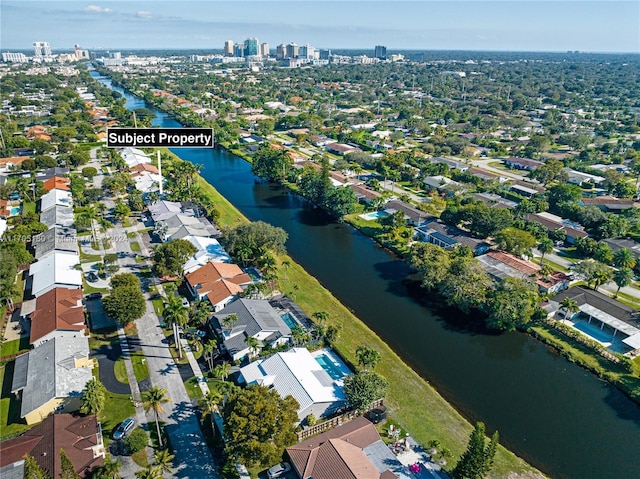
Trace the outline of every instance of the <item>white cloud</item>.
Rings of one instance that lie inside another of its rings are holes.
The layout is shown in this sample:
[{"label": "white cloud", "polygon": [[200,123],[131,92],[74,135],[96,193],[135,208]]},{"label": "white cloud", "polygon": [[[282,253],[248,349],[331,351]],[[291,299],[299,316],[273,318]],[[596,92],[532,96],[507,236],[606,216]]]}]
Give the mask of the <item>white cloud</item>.
[{"label": "white cloud", "polygon": [[154,18],[154,15],[149,11],[140,11],[136,12],[136,17],[146,19],[150,19]]},{"label": "white cloud", "polygon": [[112,9],[95,5],[90,5],[85,8],[85,11],[93,13],[112,13],[113,11]]}]

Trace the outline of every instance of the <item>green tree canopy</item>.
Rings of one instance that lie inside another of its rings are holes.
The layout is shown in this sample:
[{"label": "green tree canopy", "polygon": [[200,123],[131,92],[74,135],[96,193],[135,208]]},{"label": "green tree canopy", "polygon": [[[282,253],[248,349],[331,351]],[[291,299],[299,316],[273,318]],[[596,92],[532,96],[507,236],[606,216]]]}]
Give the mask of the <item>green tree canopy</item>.
[{"label": "green tree canopy", "polygon": [[184,265],[189,258],[198,251],[193,244],[186,240],[182,239],[177,239],[170,242],[161,244],[153,249],[152,259],[156,270],[160,276],[178,276],[182,274]]},{"label": "green tree canopy", "polygon": [[103,384],[97,378],[93,378],[87,382],[82,392],[81,404],[80,411],[84,414],[98,414],[103,409],[106,399],[107,391]]},{"label": "green tree canopy", "polygon": [[525,254],[530,254],[531,249],[536,245],[536,240],[534,236],[526,231],[513,227],[502,229],[497,233],[495,239],[501,249],[518,256]]},{"label": "green tree canopy", "polygon": [[493,460],[498,447],[499,437],[497,430],[491,438],[490,443],[486,446],[485,435],[485,427],[482,422],[478,422],[475,426],[474,430],[471,434],[467,449],[461,457],[451,474],[454,479],[483,479],[493,466]]},{"label": "green tree canopy", "polygon": [[492,329],[501,330],[512,331],[517,328],[521,328],[529,322],[537,311],[539,300],[540,300],[537,288],[534,284],[519,278],[507,277],[490,293],[486,305],[486,312],[488,313],[487,326]]},{"label": "green tree canopy", "polygon": [[292,162],[290,157],[287,151],[283,149],[277,149],[265,143],[261,145],[252,158],[252,170],[254,174],[262,178],[268,179],[270,181],[277,181],[281,182],[286,179]]},{"label": "green tree canopy", "polygon": [[250,465],[260,464],[264,466],[276,463],[281,459],[284,449],[296,442],[295,425],[299,419],[297,413],[299,405],[291,395],[282,399],[276,391],[262,386],[253,385],[246,388],[233,392],[229,397],[223,410],[227,453],[235,460]]},{"label": "green tree canopy", "polygon": [[142,292],[139,287],[125,286],[120,286],[112,289],[111,293],[102,300],[103,307],[108,316],[112,318],[119,323],[125,325],[130,323],[143,316],[146,310],[145,299]]},{"label": "green tree canopy", "polygon": [[380,361],[381,360],[381,356],[379,351],[373,348],[364,345],[360,345],[356,350],[356,356],[358,363],[365,371],[369,370],[373,370]]},{"label": "green tree canopy", "polygon": [[450,267],[450,254],[444,249],[436,245],[429,243],[420,242],[414,244],[411,249],[410,256],[411,265],[422,275],[422,286],[429,290],[437,288],[447,275]]},{"label": "green tree canopy", "polygon": [[282,228],[276,227],[261,221],[244,223],[232,228],[224,229],[220,242],[227,252],[240,261],[255,264],[264,253],[265,249],[280,253],[285,252],[285,245],[288,235]]},{"label": "green tree canopy", "polygon": [[388,381],[381,375],[373,371],[363,371],[347,376],[344,380],[344,391],[348,406],[353,409],[364,411],[376,400],[384,398],[388,384]]}]

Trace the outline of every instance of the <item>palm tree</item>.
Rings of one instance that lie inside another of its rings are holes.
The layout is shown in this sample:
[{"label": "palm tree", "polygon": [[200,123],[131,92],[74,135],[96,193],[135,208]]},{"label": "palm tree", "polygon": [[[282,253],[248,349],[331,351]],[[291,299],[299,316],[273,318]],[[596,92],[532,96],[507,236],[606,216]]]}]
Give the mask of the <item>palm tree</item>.
[{"label": "palm tree", "polygon": [[99,214],[97,207],[94,205],[87,205],[84,209],[79,215],[80,217],[89,221],[91,226],[92,236],[92,240],[97,241],[95,225],[94,221],[98,218]]},{"label": "palm tree", "polygon": [[223,328],[226,329],[231,329],[233,325],[234,324],[239,320],[238,316],[234,313],[233,313],[226,316],[221,319]]},{"label": "palm tree", "polygon": [[593,275],[594,290],[597,291],[600,286],[609,282],[612,278],[611,271],[602,269],[602,270],[596,271]]},{"label": "palm tree", "polygon": [[569,297],[565,297],[561,302],[561,310],[565,310],[565,318],[569,319],[568,316],[569,312],[572,316],[579,311],[579,306],[577,302],[573,299]]},{"label": "palm tree", "polygon": [[163,302],[164,306],[163,315],[164,320],[173,326],[175,344],[179,354],[179,358],[182,359],[182,349],[180,345],[180,336],[179,327],[184,328],[188,322],[188,309],[182,303],[181,298],[170,293]]},{"label": "palm tree", "polygon": [[191,342],[193,347],[197,353],[203,345],[201,337],[197,335],[194,335],[194,336]]},{"label": "palm tree", "polygon": [[266,251],[258,260],[258,265],[260,269],[264,276],[272,275],[275,271],[277,264],[275,259],[272,254]]},{"label": "palm tree", "polygon": [[152,466],[148,466],[147,468],[140,470],[135,473],[136,478],[141,479],[162,479],[163,477],[162,471],[158,467]]},{"label": "palm tree", "polygon": [[203,354],[211,371],[213,369],[213,365],[214,353],[216,350],[218,345],[216,339],[212,339],[203,344]]},{"label": "palm tree", "polygon": [[105,458],[103,466],[100,466],[96,472],[91,476],[97,479],[121,479],[120,472],[122,465],[119,461],[111,459],[110,457]]},{"label": "palm tree", "polygon": [[172,471],[174,455],[170,454],[169,449],[163,449],[155,452],[154,457],[154,467],[157,467],[163,473],[171,473]]},{"label": "palm tree", "polygon": [[285,281],[289,278],[287,278],[287,273],[288,269],[291,264],[292,263],[288,260],[284,260],[282,261],[282,265],[284,268],[284,279]]},{"label": "palm tree", "polygon": [[155,386],[143,393],[143,402],[145,411],[153,410],[155,414],[155,420],[157,428],[158,440],[161,447],[163,446],[163,442],[159,425],[159,413],[164,411],[162,404],[171,401],[167,397],[167,390],[156,386]]},{"label": "palm tree", "polygon": [[542,264],[541,262],[541,266],[539,271],[543,278],[548,279],[551,275],[553,273],[553,269],[547,264]]},{"label": "palm tree", "polygon": [[314,331],[315,331],[316,338],[320,338],[325,335],[326,327],[326,322],[330,315],[325,311],[317,311],[312,314],[312,317],[315,321]]},{"label": "palm tree", "polygon": [[632,270],[628,267],[621,267],[614,273],[613,277],[614,281],[618,287],[616,292],[616,296],[617,296],[621,288],[628,286],[632,283],[634,274]]},{"label": "palm tree", "polygon": [[632,268],[636,265],[636,261],[631,251],[627,248],[623,248],[617,251],[616,251],[613,257],[613,264],[621,269],[623,267],[628,268]]},{"label": "palm tree", "polygon": [[251,336],[247,338],[247,344],[249,348],[249,354],[250,356],[256,353],[258,349],[259,343],[258,339],[252,336]]},{"label": "palm tree", "polygon": [[209,416],[210,418],[213,435],[215,436],[214,412],[217,412],[219,403],[222,398],[222,396],[220,392],[216,390],[209,390],[205,396],[200,399],[199,406],[203,411],[203,417]]},{"label": "palm tree", "polygon": [[211,303],[208,299],[201,299],[193,303],[189,311],[189,321],[191,325],[196,326],[202,326],[206,324],[213,310]]},{"label": "palm tree", "polygon": [[291,331],[291,336],[293,341],[295,345],[303,344],[308,339],[308,335],[305,329],[300,326],[301,325],[296,325]]},{"label": "palm tree", "polygon": [[230,372],[231,368],[231,364],[228,362],[225,362],[218,364],[215,368],[213,372],[214,375],[219,378],[224,382],[228,376]]},{"label": "palm tree", "polygon": [[551,253],[553,250],[553,242],[550,238],[546,237],[542,239],[538,245],[538,250],[542,253],[540,261],[540,264],[542,264],[544,259],[545,254]]}]

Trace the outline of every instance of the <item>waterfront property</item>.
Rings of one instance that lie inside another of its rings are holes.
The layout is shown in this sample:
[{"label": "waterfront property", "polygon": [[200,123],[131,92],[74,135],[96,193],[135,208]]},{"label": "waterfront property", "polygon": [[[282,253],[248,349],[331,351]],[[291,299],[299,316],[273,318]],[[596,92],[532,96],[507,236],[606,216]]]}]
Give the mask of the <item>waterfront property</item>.
[{"label": "waterfront property", "polygon": [[237,265],[228,263],[209,262],[203,266],[185,275],[185,280],[190,291],[196,299],[204,299],[205,297],[209,300],[213,307],[214,312],[219,311],[236,299],[243,291],[243,286],[247,286],[252,282],[252,278],[248,274],[243,272]]},{"label": "waterfront property", "polygon": [[301,422],[311,413],[318,418],[332,415],[345,407],[345,396],[343,390],[343,380],[351,371],[331,351],[325,350],[311,353],[305,348],[294,348],[288,351],[277,353],[265,359],[260,359],[240,369],[241,381],[248,385],[257,384],[273,388],[283,397],[290,395],[296,399],[299,405],[298,416]]},{"label": "waterfront property", "polygon": [[416,228],[415,229],[415,236],[418,240],[423,241],[437,245],[448,250],[452,250],[461,245],[468,246],[475,255],[481,255],[489,249],[490,245],[485,241],[474,238],[470,235],[459,228],[445,224],[439,221],[432,221]]},{"label": "waterfront property", "polygon": [[387,212],[383,211],[375,211],[373,212],[365,213],[358,216],[367,221],[370,221],[380,219],[389,215]]},{"label": "waterfront property", "polygon": [[[246,299],[242,298],[235,301],[213,315],[209,323],[210,327],[222,340],[222,350],[227,352],[233,360],[238,360],[258,351],[252,351],[247,341],[249,337],[256,338],[259,342],[258,349],[267,345],[274,347],[290,342],[291,330],[285,323],[278,312],[265,300]],[[231,322],[227,319],[230,315],[235,321]]]},{"label": "waterfront property", "polygon": [[494,280],[501,281],[507,277],[514,277],[525,280],[530,280],[537,275],[541,267],[531,262],[507,253],[499,251],[491,251],[477,258],[480,265]]},{"label": "waterfront property", "polygon": [[41,423],[19,436],[0,443],[0,477],[7,479],[22,479],[24,475],[24,455],[30,455],[41,468],[46,471],[49,477],[61,477],[62,468],[60,450],[64,450],[71,461],[75,470],[82,479],[90,477],[90,472],[93,468],[103,465],[105,453],[101,426],[95,415],[79,416],[68,414],[55,414],[47,417]]},{"label": "waterfront property", "polygon": [[403,212],[405,216],[405,220],[412,226],[419,226],[428,221],[435,219],[433,216],[412,206],[407,203],[400,200],[392,200],[386,204],[384,212],[388,214],[393,214],[399,211]]},{"label": "waterfront property", "polygon": [[[551,316],[555,316],[567,322],[577,330],[616,352],[627,353],[634,355],[640,352],[640,323],[637,318],[637,311],[599,292],[579,286],[561,292],[549,301],[549,305],[545,308]],[[574,313],[563,309],[561,303],[566,297],[575,301],[578,307],[578,311]]]},{"label": "waterfront property", "polygon": [[411,479],[415,477],[395,456],[391,450],[382,441],[374,425],[364,417],[360,417],[354,420],[307,440],[286,449],[286,453],[290,460],[294,470],[299,478],[329,479],[340,478],[386,479]]}]

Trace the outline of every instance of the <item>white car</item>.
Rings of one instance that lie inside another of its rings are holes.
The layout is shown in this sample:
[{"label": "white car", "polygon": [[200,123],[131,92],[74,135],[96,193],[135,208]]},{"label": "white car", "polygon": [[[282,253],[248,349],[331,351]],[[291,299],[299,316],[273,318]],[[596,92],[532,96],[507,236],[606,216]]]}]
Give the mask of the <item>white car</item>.
[{"label": "white car", "polygon": [[291,470],[291,465],[285,462],[276,465],[267,470],[267,475],[269,479],[274,479],[282,477],[283,475]]}]

